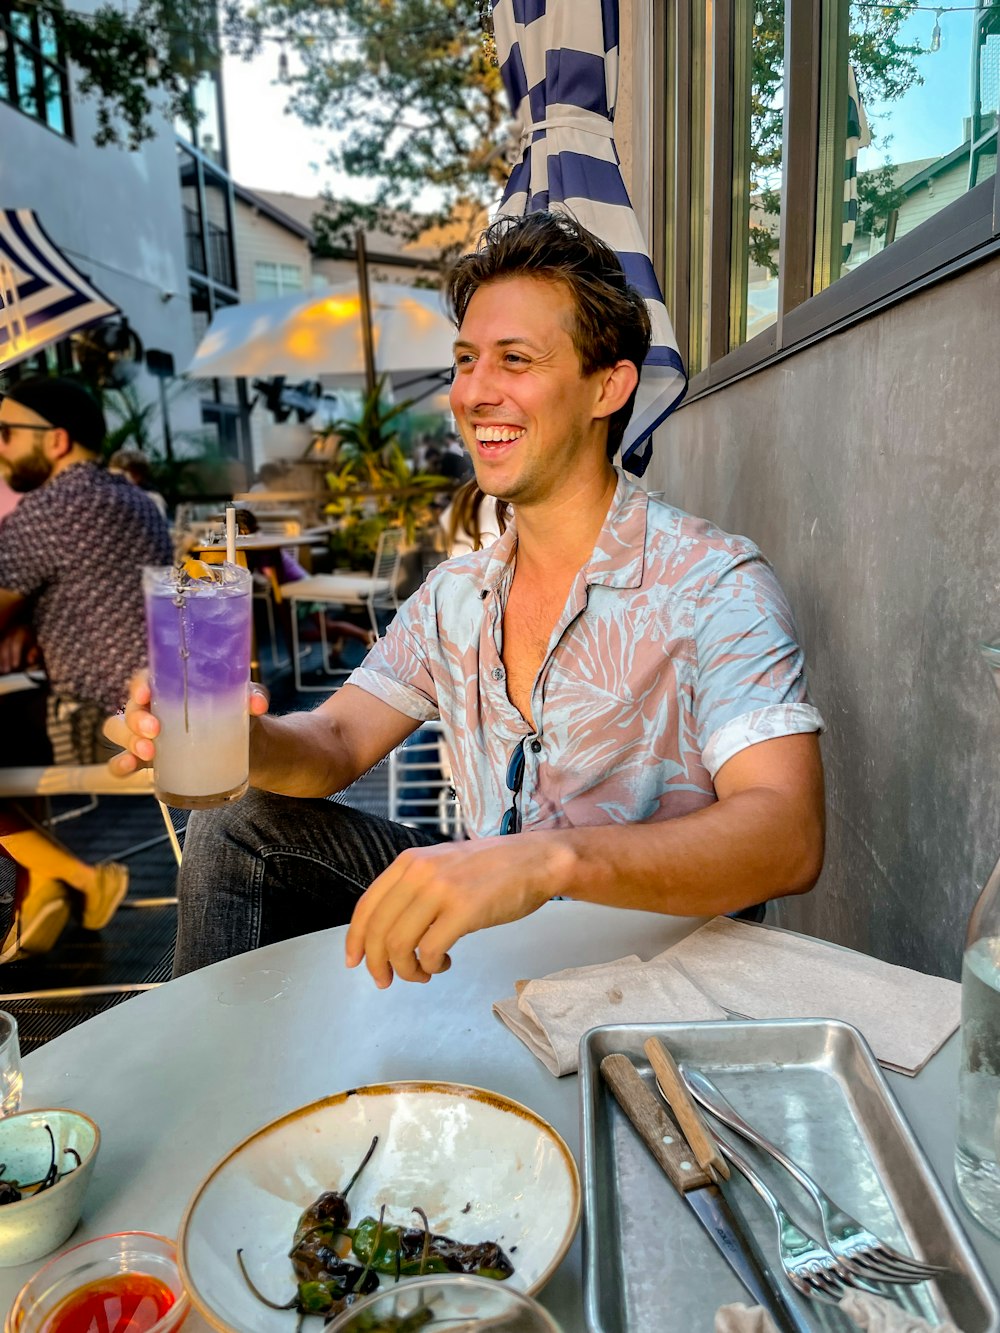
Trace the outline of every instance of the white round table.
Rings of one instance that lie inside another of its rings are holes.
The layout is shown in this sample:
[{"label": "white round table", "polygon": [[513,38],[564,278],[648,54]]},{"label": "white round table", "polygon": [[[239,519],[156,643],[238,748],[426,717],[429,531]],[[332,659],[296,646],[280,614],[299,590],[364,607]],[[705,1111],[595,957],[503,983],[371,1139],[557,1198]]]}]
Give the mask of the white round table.
[{"label": "white round table", "polygon": [[[149,1230],[175,1236],[185,1204],[206,1172],[246,1134],[297,1107],[353,1086],[406,1079],[457,1081],[496,1090],[528,1105],[552,1124],[579,1157],[578,1079],[553,1077],[491,1012],[492,1001],[514,994],[515,980],[634,953],[649,959],[696,928],[702,921],[555,901],[526,919],[467,937],[453,951],[453,968],[424,987],[398,982],[380,993],[364,970],[347,971],[343,963],[343,927],[288,941],[214,965],[130,1000],[52,1041],[25,1059],[24,1108],[68,1106],[90,1114],[102,1131],[102,1145],[81,1224],[70,1243],[117,1230]],[[954,1039],[915,1080],[889,1075],[891,1083],[942,1182],[950,1183],[957,1056]],[[580,1235],[540,1299],[568,1333],[584,1330]],[[960,1211],[970,1237],[993,1280],[1000,1274],[1000,1245]],[[0,1310],[5,1310],[38,1263],[0,1270]],[[199,1333],[207,1327],[194,1312],[185,1327]]]}]

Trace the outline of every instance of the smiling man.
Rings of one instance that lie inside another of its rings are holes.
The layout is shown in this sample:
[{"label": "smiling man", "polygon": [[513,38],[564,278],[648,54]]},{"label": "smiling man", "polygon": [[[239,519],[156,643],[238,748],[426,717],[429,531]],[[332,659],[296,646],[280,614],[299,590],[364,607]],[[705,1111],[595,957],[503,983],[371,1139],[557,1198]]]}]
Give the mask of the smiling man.
[{"label": "smiling man", "polygon": [[[803,661],[785,599],[756,546],[649,498],[613,467],[651,336],[647,311],[611,250],[567,216],[539,213],[496,223],[451,274],[449,292],[458,331],[451,405],[482,490],[507,502],[513,519],[490,549],[456,557],[432,572],[345,686],[313,713],[268,718],[262,695],[252,700],[251,793],[233,808],[191,817],[180,880],[181,913],[176,973],[273,940],[348,920],[346,963],[366,964],[379,987],[398,977],[421,982],[450,966],[448,951],[466,933],[527,915],[555,896],[685,915],[730,912],[812,887],[823,859],[823,794],[817,735],[822,721],[806,697]],[[343,789],[427,719],[443,723],[469,840],[445,843],[317,798]],[[117,737],[130,747],[112,766],[123,774],[152,759],[157,726],[141,683]]]}]

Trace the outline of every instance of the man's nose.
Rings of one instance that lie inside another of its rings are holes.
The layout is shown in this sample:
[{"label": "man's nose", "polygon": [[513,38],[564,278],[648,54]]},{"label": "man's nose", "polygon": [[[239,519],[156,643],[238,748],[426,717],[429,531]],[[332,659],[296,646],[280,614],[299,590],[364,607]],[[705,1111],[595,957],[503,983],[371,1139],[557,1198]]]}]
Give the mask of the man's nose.
[{"label": "man's nose", "polygon": [[502,399],[503,393],[497,369],[482,358],[472,366],[458,372],[451,391],[466,408],[473,408],[481,403],[494,405]]}]

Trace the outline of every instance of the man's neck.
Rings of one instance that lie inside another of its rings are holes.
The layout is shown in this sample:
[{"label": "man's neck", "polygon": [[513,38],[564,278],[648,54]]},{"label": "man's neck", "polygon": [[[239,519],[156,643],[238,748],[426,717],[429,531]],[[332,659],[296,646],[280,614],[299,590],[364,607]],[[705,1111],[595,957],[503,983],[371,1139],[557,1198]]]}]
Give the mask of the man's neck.
[{"label": "man's neck", "polygon": [[522,571],[552,574],[560,570],[577,571],[589,561],[613,499],[618,481],[617,473],[609,466],[581,479],[576,485],[562,489],[558,496],[536,506],[515,506],[519,567]]},{"label": "man's neck", "polygon": [[74,448],[55,462],[48,480],[51,481],[72,467],[86,463],[92,463],[97,461],[96,456],[75,446]]}]

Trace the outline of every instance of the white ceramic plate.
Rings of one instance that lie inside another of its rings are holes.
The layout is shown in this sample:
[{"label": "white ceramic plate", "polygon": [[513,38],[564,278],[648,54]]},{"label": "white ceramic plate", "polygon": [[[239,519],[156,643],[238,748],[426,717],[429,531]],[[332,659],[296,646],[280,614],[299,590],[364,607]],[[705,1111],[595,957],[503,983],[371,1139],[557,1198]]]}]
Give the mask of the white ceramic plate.
[{"label": "white ceramic plate", "polygon": [[237,1270],[236,1249],[243,1248],[246,1265],[260,1291],[279,1304],[295,1292],[288,1252],[299,1214],[323,1191],[345,1187],[375,1135],[380,1139],[370,1162],[348,1197],[354,1222],[386,1205],[386,1221],[409,1226],[421,1224],[410,1209],[423,1207],[433,1231],[466,1243],[499,1241],[516,1267],[510,1283],[532,1294],[542,1287],[566,1254],[579,1222],[581,1194],[576,1163],[562,1138],[533,1111],[499,1094],[459,1084],[403,1082],[354,1089],[297,1110],[254,1133],[231,1151],[203,1180],[184,1213],[178,1237],[179,1262],[191,1300],[213,1327],[227,1333],[293,1333],[296,1315],[271,1311],[251,1295]]}]

